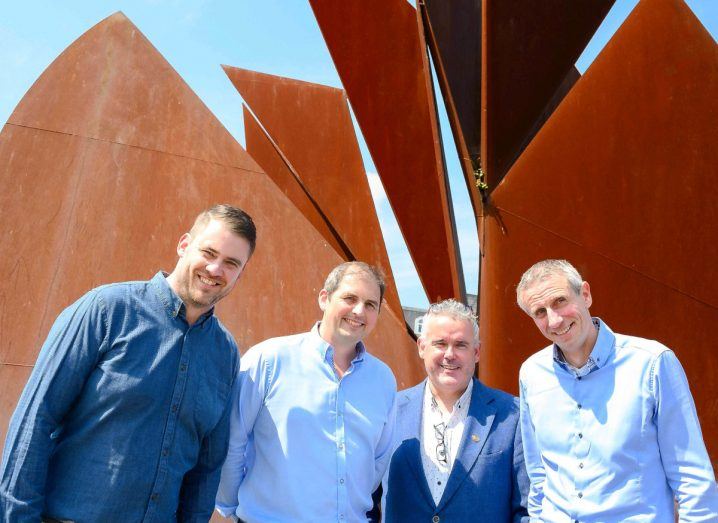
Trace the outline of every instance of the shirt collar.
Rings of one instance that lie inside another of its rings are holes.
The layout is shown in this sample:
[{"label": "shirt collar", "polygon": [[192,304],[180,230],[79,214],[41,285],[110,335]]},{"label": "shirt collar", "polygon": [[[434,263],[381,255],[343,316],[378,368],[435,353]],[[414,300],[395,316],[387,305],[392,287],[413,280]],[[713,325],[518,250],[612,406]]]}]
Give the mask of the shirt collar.
[{"label": "shirt collar", "polygon": [[[323,359],[333,363],[333,358],[334,348],[325,340],[320,336],[319,331],[320,321],[317,321],[310,331],[315,339],[316,348]],[[360,340],[356,345],[356,354],[351,363],[355,363],[363,361],[366,351],[365,345]]]},{"label": "shirt collar", "polygon": [[[185,320],[186,316],[186,308],[184,303],[170,286],[166,279],[168,275],[165,271],[159,271],[150,281],[151,285],[171,316],[175,318],[179,317]],[[196,324],[202,324],[205,320],[213,315],[214,306],[210,310],[198,318]]]},{"label": "shirt collar", "polygon": [[607,362],[614,348],[615,340],[615,336],[609,327],[598,317],[593,317],[592,320],[598,331],[597,339],[586,363],[583,367],[579,368],[574,367],[568,363],[559,347],[555,343],[553,346],[553,356],[555,361],[578,376],[583,376],[591,372],[604,366]]},{"label": "shirt collar", "polygon": [[[456,417],[461,418],[466,417],[471,400],[473,385],[473,379],[471,379],[465,391],[455,403],[452,410],[451,414],[446,416],[450,418]],[[443,417],[444,413],[440,408],[437,401],[432,392],[428,379],[425,386],[424,405],[424,409],[429,409]]]}]

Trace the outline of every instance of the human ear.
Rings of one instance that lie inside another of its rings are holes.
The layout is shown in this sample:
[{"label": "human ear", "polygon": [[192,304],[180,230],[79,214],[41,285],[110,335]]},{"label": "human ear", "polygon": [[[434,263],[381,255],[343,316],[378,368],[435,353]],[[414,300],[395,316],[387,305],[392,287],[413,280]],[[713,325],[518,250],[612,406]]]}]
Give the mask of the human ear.
[{"label": "human ear", "polygon": [[184,233],[180,239],[177,246],[177,254],[182,258],[186,252],[187,248],[191,242],[191,237],[189,233]]}]

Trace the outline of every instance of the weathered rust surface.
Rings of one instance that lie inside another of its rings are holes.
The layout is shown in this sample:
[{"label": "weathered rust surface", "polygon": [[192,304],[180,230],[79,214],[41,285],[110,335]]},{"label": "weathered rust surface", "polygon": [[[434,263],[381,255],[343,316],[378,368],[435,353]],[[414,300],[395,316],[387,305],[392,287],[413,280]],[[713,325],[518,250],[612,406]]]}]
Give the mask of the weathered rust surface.
[{"label": "weathered rust surface", "polygon": [[243,114],[245,137],[247,151],[263,169],[285,195],[309,221],[335,251],[343,258],[348,260],[351,256],[351,252],[327,218],[322,212],[317,202],[313,200],[289,162],[261,126],[249,109],[243,104]]},{"label": "weathered rust surface", "polygon": [[348,0],[339,2],[332,0],[309,0],[389,199],[420,278],[430,300],[463,296],[464,288],[446,177],[444,169],[428,62],[423,39],[423,30],[419,32],[416,10],[405,0]]},{"label": "weathered rust surface", "polygon": [[718,322],[718,281],[715,277],[715,264],[718,257],[718,189],[713,176],[718,160],[718,46],[681,0],[643,0],[564,100],[494,192],[493,201],[501,220],[486,218],[481,297],[483,355],[480,375],[487,383],[516,392],[518,366],[527,357],[547,343],[515,304],[515,287],[523,271],[539,259],[563,257],[573,261],[591,285],[594,301],[592,311],[617,331],[657,339],[674,349],[686,370],[713,463],[718,462],[718,362],[713,331]]},{"label": "weathered rust surface", "polygon": [[[30,89],[0,133],[0,179],[10,190],[0,193],[0,215],[5,229],[0,239],[0,270],[6,275],[0,288],[0,437],[3,441],[9,414],[52,322],[60,311],[92,287],[108,282],[149,278],[159,269],[170,270],[174,266],[176,242],[200,210],[215,202],[228,202],[242,207],[254,217],[259,233],[258,247],[237,289],[218,306],[218,314],[244,348],[268,337],[307,330],[320,315],[315,299],[328,271],[343,260],[229,134],[149,42],[125,16],[118,12],[89,30],[56,59]],[[402,387],[418,382],[423,373],[414,358],[415,349],[401,322],[390,314],[383,314],[374,334],[368,340],[369,349],[392,366]]]},{"label": "weathered rust surface", "polygon": [[[534,0],[484,0],[482,15],[482,108],[483,114],[481,156],[489,192],[494,190],[543,122],[549,102],[556,106],[555,94],[615,0],[554,0],[538,2]],[[441,2],[443,9],[453,8],[454,2]],[[464,92],[456,96],[478,96],[478,88],[474,93]],[[465,46],[472,52],[476,45],[468,41]],[[461,70],[451,72],[457,76]]]},{"label": "weathered rust surface", "polygon": [[419,0],[418,5],[427,35],[426,39],[434,64],[455,143],[476,218],[482,211],[481,197],[475,173],[480,165],[481,143],[481,77],[482,71],[481,58],[482,0]]},{"label": "weathered rust surface", "polygon": [[[291,192],[291,199],[298,208],[316,207],[314,212],[308,211],[315,223],[318,209],[326,223],[322,233],[331,232],[335,243],[343,243],[345,248],[338,252],[347,258],[363,260],[381,267],[387,276],[386,302],[396,311],[402,311],[390,264],[344,92],[336,88],[228,66],[224,66],[225,72],[259,120],[278,150],[268,151],[266,145],[259,150],[254,150],[255,137],[247,141],[248,151],[280,188],[286,185]],[[277,174],[264,163],[265,156],[275,156],[270,162],[276,164],[276,155],[283,156],[285,166]],[[293,180],[288,180],[287,171],[292,175]]]}]

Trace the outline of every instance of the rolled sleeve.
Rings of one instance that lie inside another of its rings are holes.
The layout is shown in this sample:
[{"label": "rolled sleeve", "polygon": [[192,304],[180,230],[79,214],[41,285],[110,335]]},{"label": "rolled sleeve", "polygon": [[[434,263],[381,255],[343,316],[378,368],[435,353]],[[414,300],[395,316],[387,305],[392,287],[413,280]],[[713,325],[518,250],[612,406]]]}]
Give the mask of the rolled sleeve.
[{"label": "rolled sleeve", "polygon": [[0,500],[4,522],[39,521],[44,506],[45,488],[49,459],[54,447],[52,435],[58,428],[83,388],[88,376],[96,366],[100,352],[106,343],[108,331],[106,313],[99,295],[94,291],[87,294],[60,314],[52,327],[39,355],[38,359],[13,415],[8,429],[1,468]]},{"label": "rolled sleeve", "polygon": [[541,459],[540,451],[536,440],[536,436],[527,400],[527,394],[523,382],[520,382],[520,423],[522,443],[526,470],[530,484],[528,493],[527,506],[528,512],[533,521],[540,521],[541,510],[543,499],[543,487],[545,479],[545,473]]},{"label": "rolled sleeve", "polygon": [[229,415],[229,440],[227,456],[221,471],[221,477],[215,503],[216,510],[226,518],[235,515],[238,505],[238,494],[239,488],[246,474],[249,463],[247,459],[248,447],[252,437],[255,422],[263,404],[267,385],[265,367],[264,362],[259,350],[250,350],[241,359],[239,375],[234,384],[232,396],[233,400]]},{"label": "rolled sleeve", "polygon": [[676,497],[679,507],[679,522],[717,521],[718,517],[718,491],[713,472],[703,439],[698,418],[685,373],[675,354],[667,349],[657,357],[653,371],[653,382],[656,405],[655,415],[660,453],[667,480]]}]

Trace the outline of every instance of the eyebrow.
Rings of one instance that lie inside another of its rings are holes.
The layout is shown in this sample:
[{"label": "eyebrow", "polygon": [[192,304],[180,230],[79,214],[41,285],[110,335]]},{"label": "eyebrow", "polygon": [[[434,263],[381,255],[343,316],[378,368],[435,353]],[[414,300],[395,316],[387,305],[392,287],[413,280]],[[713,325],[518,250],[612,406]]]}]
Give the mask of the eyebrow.
[{"label": "eyebrow", "polygon": [[[237,264],[237,266],[241,268],[243,265],[242,261],[236,258],[232,257],[226,257],[227,260]],[[219,255],[220,253],[215,249],[211,247],[205,245],[204,249],[211,252],[214,255]]]}]

